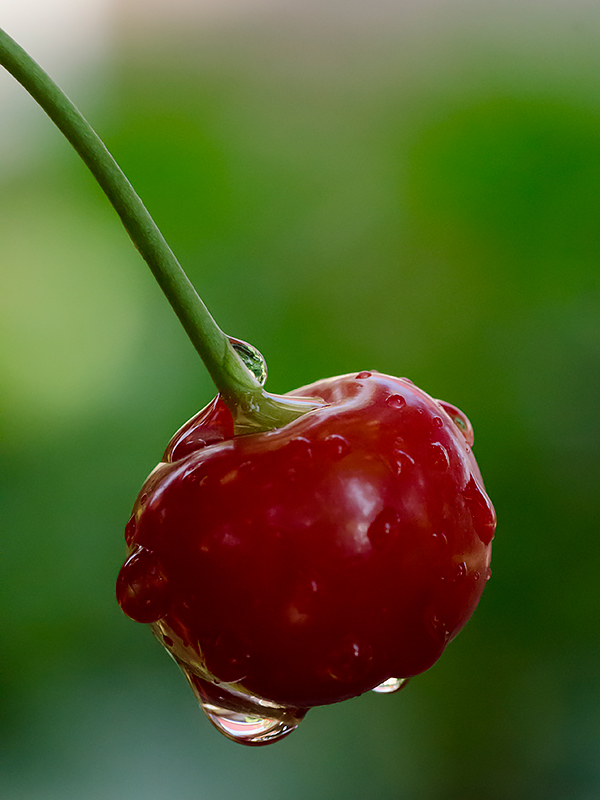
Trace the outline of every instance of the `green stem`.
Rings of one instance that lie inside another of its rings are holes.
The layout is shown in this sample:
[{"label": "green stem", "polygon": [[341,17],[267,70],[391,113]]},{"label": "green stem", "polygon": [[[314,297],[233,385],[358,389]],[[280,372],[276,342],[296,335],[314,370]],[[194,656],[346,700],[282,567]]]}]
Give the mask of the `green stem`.
[{"label": "green stem", "polygon": [[265,392],[234,350],[227,335],[221,330],[198,295],[178,261],[134,189],[102,141],[77,108],[36,62],[4,31],[0,28],[0,63],[31,95],[65,136],[86,164],[115,209],[134,244],[148,265],[208,370],[215,384],[237,421],[239,432],[277,428],[311,409],[304,402],[296,402],[290,398],[278,398]]}]

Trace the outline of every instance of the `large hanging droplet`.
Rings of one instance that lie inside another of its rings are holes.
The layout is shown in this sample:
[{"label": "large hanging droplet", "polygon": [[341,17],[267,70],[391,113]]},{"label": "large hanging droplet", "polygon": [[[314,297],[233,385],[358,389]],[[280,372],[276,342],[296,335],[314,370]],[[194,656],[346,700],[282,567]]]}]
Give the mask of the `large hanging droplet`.
[{"label": "large hanging droplet", "polygon": [[307,713],[308,709],[286,707],[260,698],[244,691],[238,684],[214,683],[191,670],[189,666],[171,653],[187,679],[202,709],[210,721],[220,733],[235,742],[250,746],[266,745],[280,740],[295,730]]},{"label": "large hanging droplet", "polygon": [[406,686],[410,679],[408,678],[389,678],[373,689],[372,692],[383,694],[388,694],[396,692]]},{"label": "large hanging droplet", "polygon": [[257,348],[250,344],[232,337],[228,337],[233,348],[245,365],[256,378],[261,387],[266,383],[267,375],[267,366],[264,358]]},{"label": "large hanging droplet", "polygon": [[280,719],[250,715],[222,708],[215,704],[205,702],[200,704],[211,723],[226,737],[238,743],[251,746],[257,746],[269,744],[278,741],[292,732],[297,728],[301,720],[293,717],[289,719]]}]

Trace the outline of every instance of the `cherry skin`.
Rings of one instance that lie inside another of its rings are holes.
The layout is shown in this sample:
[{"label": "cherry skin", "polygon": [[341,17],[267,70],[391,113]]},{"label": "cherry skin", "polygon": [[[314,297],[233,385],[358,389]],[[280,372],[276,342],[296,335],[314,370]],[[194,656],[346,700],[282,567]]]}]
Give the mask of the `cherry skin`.
[{"label": "cherry skin", "polygon": [[467,418],[455,407],[432,398],[405,378],[395,378],[372,371],[326,379],[292,392],[294,396],[323,398],[325,404],[277,430],[235,437],[232,416],[219,396],[175,434],[162,459],[142,488],[126,530],[129,557],[119,575],[117,593],[123,611],[135,620],[148,623],[184,670],[201,701],[246,713],[263,708],[300,717],[312,706],[337,702],[363,693],[393,678],[410,678],[429,668],[470,618],[487,581],[496,519],[471,448],[474,433]]}]

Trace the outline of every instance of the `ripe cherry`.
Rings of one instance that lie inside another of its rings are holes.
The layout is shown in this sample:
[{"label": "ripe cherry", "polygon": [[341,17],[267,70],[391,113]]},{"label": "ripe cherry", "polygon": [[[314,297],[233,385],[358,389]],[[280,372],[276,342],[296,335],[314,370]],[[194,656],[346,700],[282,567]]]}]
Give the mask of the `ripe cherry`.
[{"label": "ripe cherry", "polygon": [[431,666],[472,615],[488,579],[495,515],[471,449],[473,434],[469,420],[455,407],[430,397],[407,380],[370,371],[323,380],[293,392],[294,396],[323,398],[323,405],[278,429],[235,437],[233,417],[219,396],[177,432],[137,498],[125,535],[130,555],[119,575],[117,591],[122,610],[135,620],[147,623],[182,668],[210,720],[229,737],[248,744],[266,744],[292,731],[310,707],[344,700],[372,689],[388,693]]}]

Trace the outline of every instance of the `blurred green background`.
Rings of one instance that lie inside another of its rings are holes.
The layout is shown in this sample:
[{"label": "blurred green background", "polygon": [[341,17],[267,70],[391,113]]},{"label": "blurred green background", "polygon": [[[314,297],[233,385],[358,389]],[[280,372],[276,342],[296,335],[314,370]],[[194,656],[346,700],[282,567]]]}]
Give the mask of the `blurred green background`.
[{"label": "blurred green background", "polygon": [[204,368],[109,206],[75,155],[37,109],[25,111],[18,159],[0,138],[0,395],[2,410],[2,691],[0,796],[5,800],[203,799],[380,800],[596,800],[600,795],[599,567],[600,403],[600,10],[585,2],[336,3],[226,4],[226,14],[189,14],[191,5],[173,3],[167,15],[158,0],[147,15],[139,1],[112,8],[107,48],[93,68],[64,70],[63,81],[114,152],[223,329],[260,347],[270,366],[269,390],[283,391],[325,376],[370,368],[410,377],[432,395],[461,406],[475,425],[477,457],[499,517],[490,582],[474,618],[437,665],[396,696],[368,696],[311,712],[295,734],[273,747],[247,750],[220,737],[202,716],[185,681],[146,628],[125,619],[114,599],[114,579],[124,557],[123,529],[136,494],[175,429],[213,397]]}]

